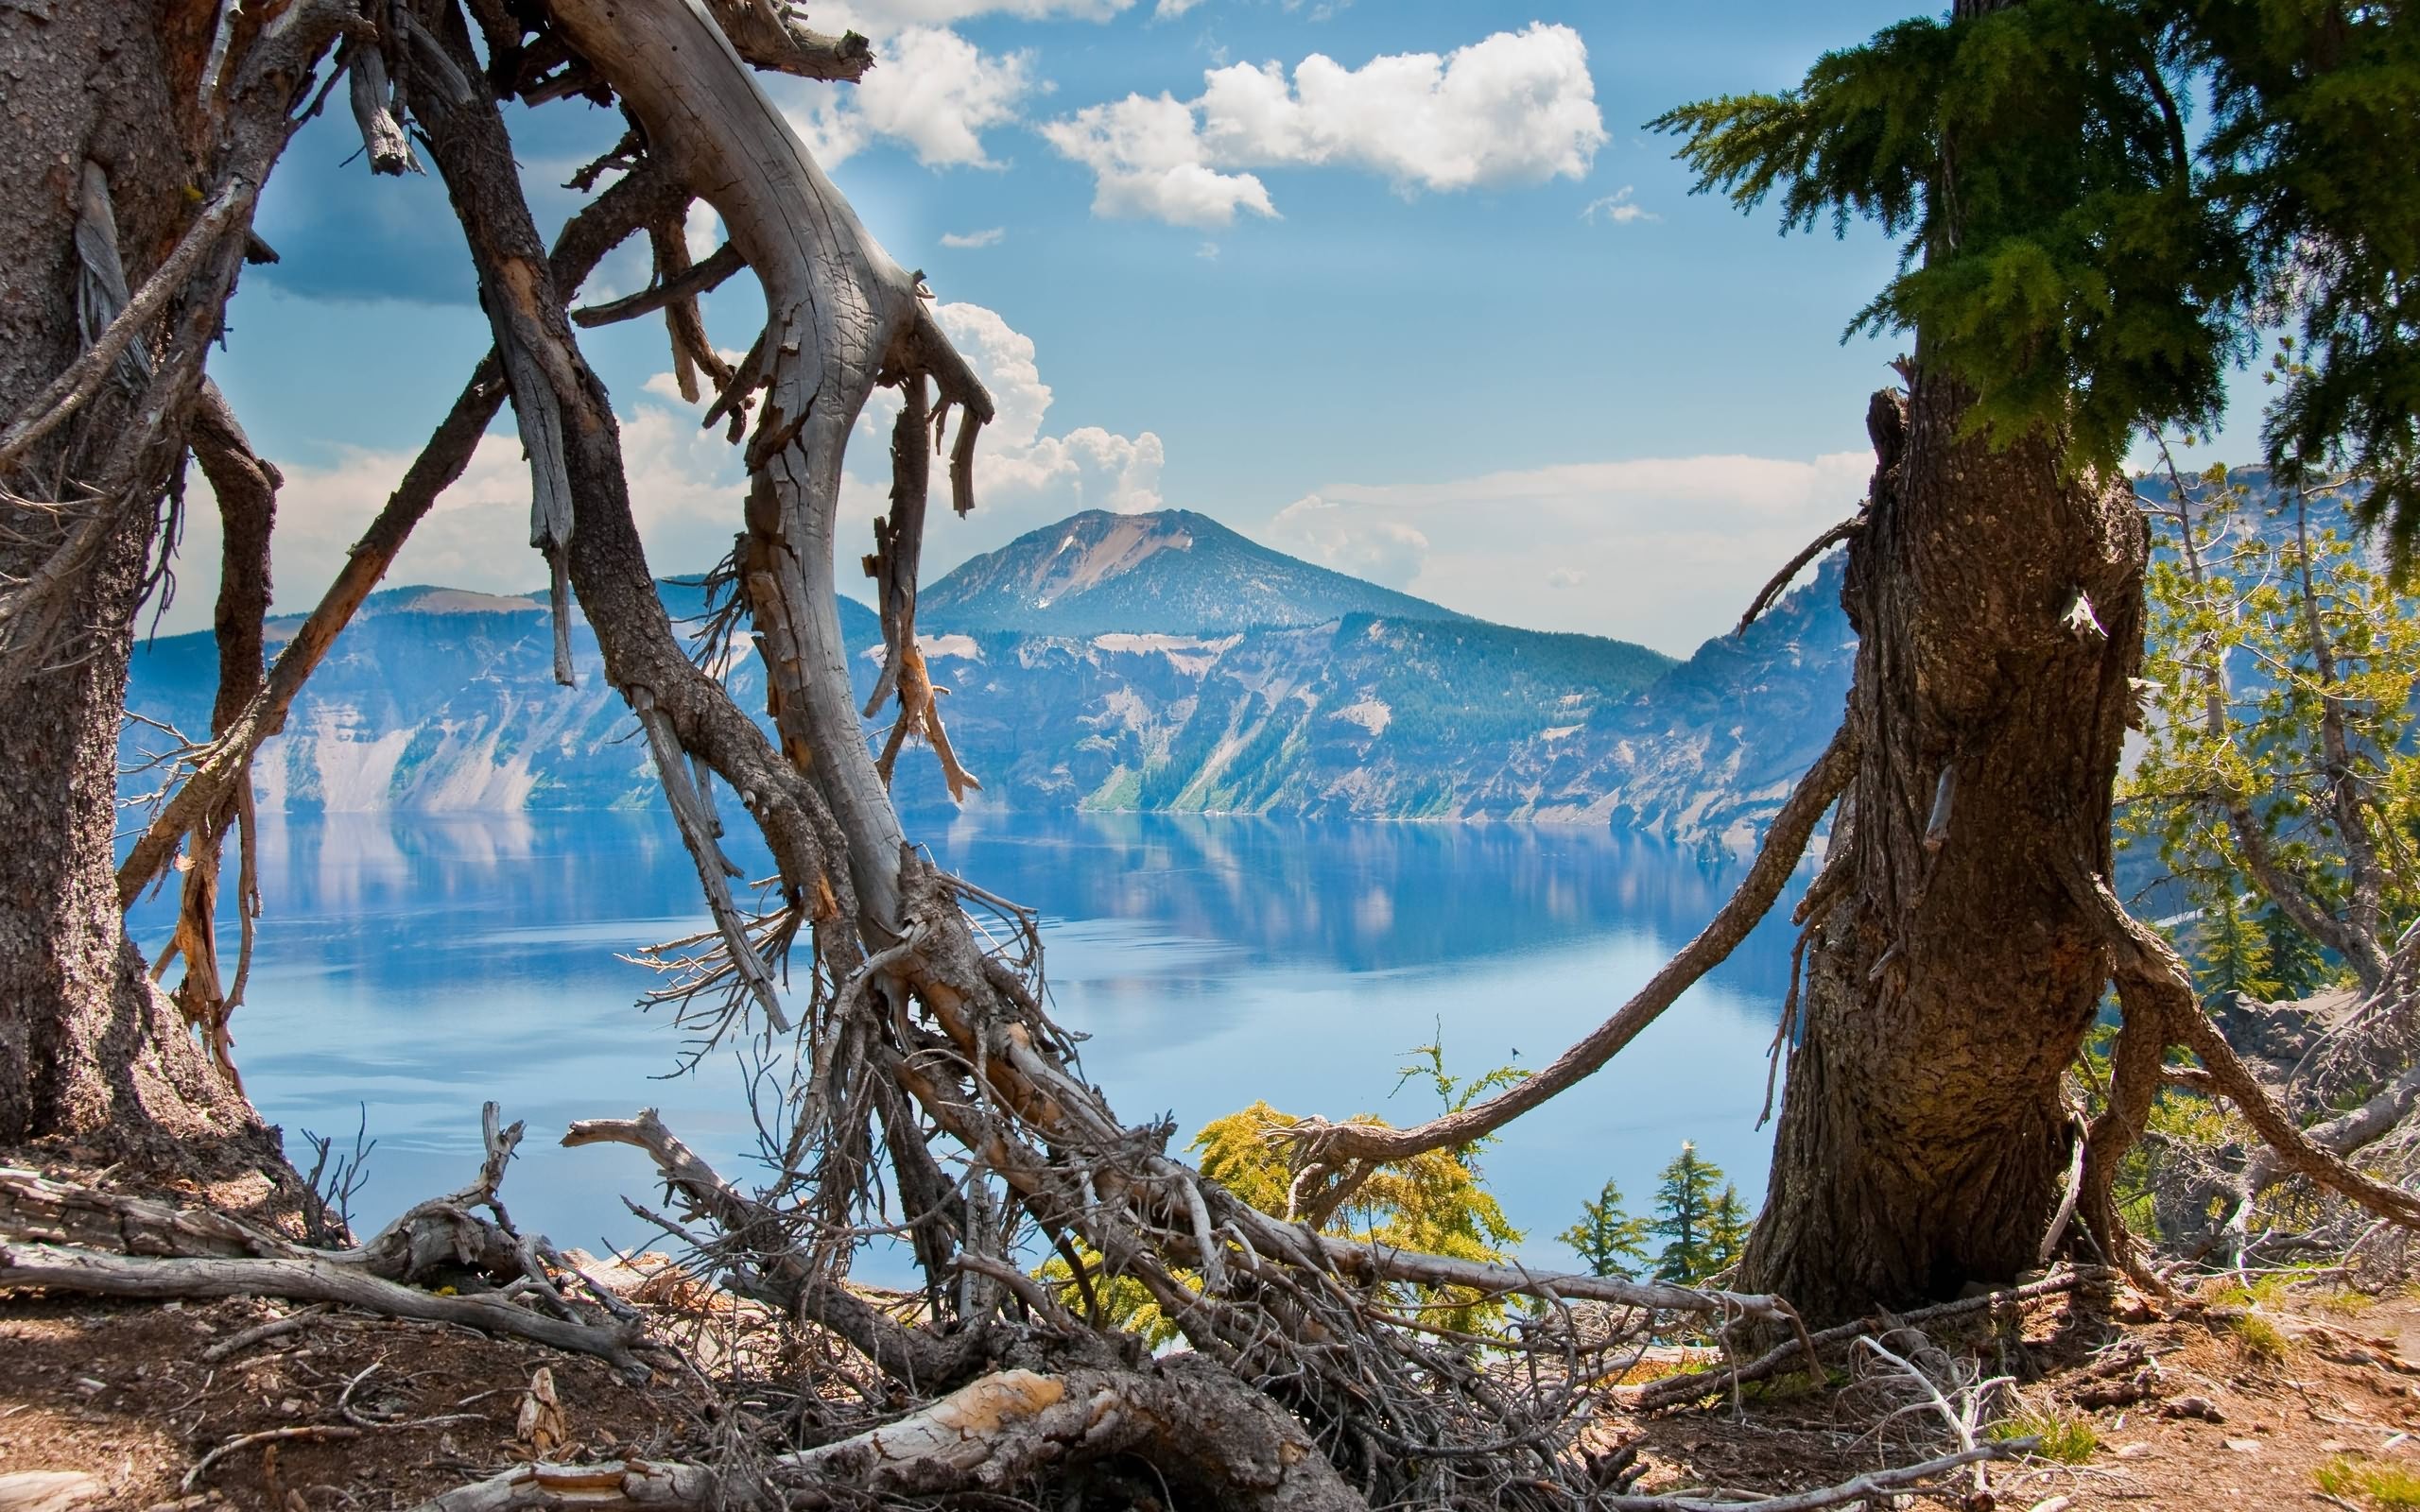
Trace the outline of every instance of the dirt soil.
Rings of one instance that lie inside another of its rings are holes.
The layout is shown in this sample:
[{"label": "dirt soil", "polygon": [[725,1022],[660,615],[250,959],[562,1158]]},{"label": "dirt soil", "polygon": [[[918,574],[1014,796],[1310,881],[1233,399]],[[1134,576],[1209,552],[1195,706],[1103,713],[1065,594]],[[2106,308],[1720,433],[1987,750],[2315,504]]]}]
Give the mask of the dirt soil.
[{"label": "dirt soil", "polygon": [[[1934,1335],[1981,1364],[1984,1375],[2013,1375],[2030,1430],[2048,1428],[2074,1463],[2046,1457],[1988,1467],[1988,1498],[1976,1498],[1971,1479],[1911,1496],[1898,1505],[2003,1512],[2097,1512],[2148,1508],[2239,1509],[2420,1507],[2420,1299],[2273,1288],[2249,1306],[2240,1290],[2204,1292],[2162,1307],[2127,1296],[2114,1306],[2056,1297],[2029,1308],[2021,1320]],[[1773,1493],[1841,1483],[1858,1473],[1943,1453],[1948,1446],[1929,1410],[1877,1430],[1876,1420],[1910,1399],[1884,1375],[1873,1385],[1812,1393],[1797,1382],[1730,1403],[1630,1424],[1650,1469],[1635,1489],[1650,1492],[1720,1486]],[[2395,1500],[2391,1479],[2398,1469],[2411,1475],[2407,1500]],[[2386,1499],[2371,1494],[2380,1470],[2389,1478]]]},{"label": "dirt soil", "polygon": [[[667,1367],[635,1383],[598,1361],[465,1331],[258,1298],[162,1304],[24,1292],[0,1296],[0,1512],[226,1506],[292,1512],[405,1507],[537,1455],[561,1460],[696,1457],[712,1452],[714,1407],[698,1377]],[[2066,1456],[1992,1465],[1982,1497],[1969,1477],[1890,1503],[1976,1512],[2088,1512],[2122,1508],[2420,1508],[2420,1298],[2271,1285],[2153,1303],[2129,1294],[2057,1297],[1932,1335],[1980,1376],[2008,1376],[2030,1430],[2048,1431]],[[1643,1493],[1713,1487],[1770,1494],[1801,1490],[1943,1453],[1947,1440],[1930,1410],[1910,1405],[1906,1379],[1866,1365],[1814,1391],[1800,1376],[1745,1389],[1737,1400],[1636,1420],[1612,1400],[1590,1435],[1592,1449],[1637,1447]],[[25,1471],[90,1475],[79,1500],[10,1499]],[[239,1192],[152,1192],[239,1209]],[[238,1345],[246,1331],[300,1314],[289,1332]]]}]

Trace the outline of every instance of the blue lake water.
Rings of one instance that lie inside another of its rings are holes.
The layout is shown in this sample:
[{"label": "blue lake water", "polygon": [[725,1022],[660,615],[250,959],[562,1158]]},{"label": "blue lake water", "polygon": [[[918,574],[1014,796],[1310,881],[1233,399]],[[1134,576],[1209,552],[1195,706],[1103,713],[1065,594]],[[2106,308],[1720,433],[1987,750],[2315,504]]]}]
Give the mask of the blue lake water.
[{"label": "blue lake water", "polygon": [[[1402,1053],[1442,1033],[1450,1067],[1468,1074],[1506,1062],[1537,1068],[1607,1015],[1714,913],[1738,875],[1637,837],[1553,827],[1365,824],[978,812],[910,816],[909,830],[950,870],[1040,911],[1055,1015],[1088,1035],[1083,1066],[1128,1123],[1172,1111],[1183,1140],[1211,1119],[1262,1098],[1288,1111],[1413,1122],[1439,1110],[1425,1082],[1395,1090]],[[266,909],[251,991],[233,1024],[247,1090],[300,1157],[299,1129],[377,1138],[355,1219],[375,1225],[409,1202],[458,1185],[476,1166],[478,1105],[492,1097],[530,1130],[504,1193],[516,1220],[567,1246],[630,1245],[648,1236],[618,1198],[650,1199],[649,1169],[633,1151],[556,1145],[567,1121],[657,1107],[674,1129],[736,1177],[757,1146],[736,1058],[727,1053],[673,1076],[682,1040],[665,1016],[632,1006],[655,975],[619,957],[645,944],[707,928],[691,864],[663,816],[588,814],[460,817],[354,815],[263,818],[261,875]],[[1603,1073],[1509,1127],[1484,1166],[1534,1263],[1568,1263],[1554,1236],[1610,1176],[1643,1211],[1658,1170],[1686,1139],[1730,1172],[1752,1207],[1760,1198],[1771,1133],[1754,1128],[1787,971],[1791,890],[1763,927]],[[133,916],[139,936],[155,949],[170,911],[153,899]]]}]

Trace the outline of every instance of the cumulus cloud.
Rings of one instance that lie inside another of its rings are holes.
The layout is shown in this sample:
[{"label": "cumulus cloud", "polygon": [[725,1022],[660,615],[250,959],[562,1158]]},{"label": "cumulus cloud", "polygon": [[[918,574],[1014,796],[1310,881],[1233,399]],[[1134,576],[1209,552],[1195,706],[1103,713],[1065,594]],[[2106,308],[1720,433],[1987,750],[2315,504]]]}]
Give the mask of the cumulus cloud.
[{"label": "cumulus cloud", "polygon": [[998,166],[983,146],[982,132],[1016,121],[1021,102],[1043,87],[1033,79],[1031,53],[988,54],[947,27],[910,26],[887,34],[875,46],[877,65],[857,84],[786,82],[782,87],[787,119],[826,168],[845,160],[879,139],[907,146],[926,166]]},{"label": "cumulus cloud", "polygon": [[987,248],[997,244],[1004,239],[1006,232],[1004,227],[994,227],[967,233],[944,233],[940,238],[942,245],[947,248],[966,249]]},{"label": "cumulus cloud", "polygon": [[1270,545],[1495,620],[1537,627],[1610,634],[1681,654],[1727,628],[1776,565],[1856,507],[1872,466],[1870,454],[1857,450],[1800,460],[1736,455],[1635,459],[1502,472],[1449,482],[1396,485],[1331,485],[1285,507],[1259,532]]},{"label": "cumulus cloud", "polygon": [[1625,185],[1612,195],[1595,199],[1583,208],[1581,217],[1583,221],[1615,224],[1659,221],[1662,217],[1639,205],[1633,200],[1634,186]]},{"label": "cumulus cloud", "polygon": [[1209,151],[1199,129],[1195,107],[1165,94],[1151,99],[1135,94],[1118,102],[1086,107],[1071,117],[1045,125],[1042,134],[1063,156],[1090,167],[1097,178],[1093,212],[1103,216],[1160,219],[1172,224],[1205,228],[1229,226],[1240,209],[1266,217],[1276,214],[1265,185],[1252,173],[1224,173],[1209,165]]},{"label": "cumulus cloud", "polygon": [[713,254],[719,247],[722,239],[720,219],[717,212],[704,198],[692,201],[685,216],[683,237],[686,250],[693,261],[702,261]]},{"label": "cumulus cloud", "polygon": [[[986,386],[995,404],[994,419],[984,430],[977,460],[977,526],[990,545],[1079,508],[1104,508],[1123,512],[1157,509],[1163,503],[1159,488],[1166,454],[1160,438],[1150,430],[1130,438],[1095,426],[1079,427],[1056,436],[1044,429],[1054,394],[1042,376],[1033,341],[991,309],[972,303],[942,303],[933,310],[942,328]],[[881,390],[860,421],[857,457],[881,456],[873,441],[886,441],[899,404],[895,392]]]},{"label": "cumulus cloud", "polygon": [[1354,70],[1315,53],[1288,71],[1280,63],[1238,64],[1206,71],[1203,94],[1190,101],[1133,94],[1045,125],[1044,136],[1062,155],[1095,171],[1097,214],[1150,217],[1196,227],[1230,225],[1238,210],[1270,216],[1277,213],[1253,168],[1344,166],[1382,175],[1405,194],[1583,178],[1607,137],[1594,96],[1583,42],[1569,26],[1534,23],[1519,32],[1499,32],[1451,53],[1388,54]]}]

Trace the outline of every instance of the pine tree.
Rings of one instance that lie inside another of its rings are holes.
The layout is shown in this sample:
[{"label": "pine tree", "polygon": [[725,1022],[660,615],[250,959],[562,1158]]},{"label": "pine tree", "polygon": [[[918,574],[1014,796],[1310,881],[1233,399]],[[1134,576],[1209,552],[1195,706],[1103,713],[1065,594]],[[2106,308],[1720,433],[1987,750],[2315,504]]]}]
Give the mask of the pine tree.
[{"label": "pine tree", "polygon": [[1650,1231],[1668,1239],[1658,1258],[1654,1275],[1657,1280],[1688,1284],[1712,1272],[1713,1216],[1717,1202],[1717,1185],[1724,1181],[1722,1170],[1697,1156],[1693,1143],[1684,1143],[1680,1155],[1662,1171],[1656,1199],[1656,1217],[1647,1226]]},{"label": "pine tree", "polygon": [[2259,921],[2246,912],[2242,900],[2229,885],[2204,908],[2192,937],[2193,950],[2202,964],[2201,979],[2207,991],[2222,997],[2244,995],[2259,1001],[2274,1001],[2280,994],[2280,981],[2271,973],[2271,939]]},{"label": "pine tree", "polygon": [[1751,1227],[1750,1219],[1733,1183],[1726,1182],[1708,1217],[1708,1261],[1704,1274],[1709,1276],[1728,1270],[1737,1263],[1745,1249]]},{"label": "pine tree", "polygon": [[2275,1001],[2293,1001],[2308,997],[2328,986],[2335,977],[2321,948],[2273,903],[2260,912],[2256,921],[2261,933],[2269,974],[2275,985]]},{"label": "pine tree", "polygon": [[1585,1203],[1581,1220],[1558,1237],[1579,1254],[1592,1276],[1634,1279],[1650,1263],[1645,1244],[1651,1228],[1647,1219],[1629,1216],[1624,1211],[1622,1194],[1616,1181],[1606,1180],[1597,1200]]}]

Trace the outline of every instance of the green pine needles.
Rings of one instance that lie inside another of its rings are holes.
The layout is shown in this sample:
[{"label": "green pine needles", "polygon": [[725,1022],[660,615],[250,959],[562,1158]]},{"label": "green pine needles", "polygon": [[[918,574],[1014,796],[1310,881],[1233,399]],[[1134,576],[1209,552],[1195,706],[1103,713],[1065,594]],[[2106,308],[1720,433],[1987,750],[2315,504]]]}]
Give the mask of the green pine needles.
[{"label": "green pine needles", "polygon": [[[1608,1179],[1596,1200],[1584,1203],[1580,1221],[1558,1236],[1578,1254],[1592,1275],[1635,1279],[1644,1271],[1655,1280],[1694,1286],[1733,1268],[1746,1246],[1752,1220],[1734,1186],[1720,1167],[1700,1157],[1693,1144],[1685,1143],[1679,1156],[1659,1174],[1653,1217],[1634,1217],[1625,1212],[1618,1184]],[[1668,1241],[1651,1261],[1648,1245],[1656,1236]]]},{"label": "green pine needles", "polygon": [[2296,0],[2020,0],[1969,17],[1910,19],[1818,61],[1796,90],[1691,103],[1650,123],[1676,137],[1703,192],[1720,191],[1744,209],[1777,198],[1785,232],[1870,219],[1903,244],[1902,266],[1848,328],[1918,332],[1920,364],[1972,392],[1964,426],[2000,444],[2046,434],[2076,466],[2114,467],[2144,427],[2206,428],[2261,327],[2299,322],[2308,363],[2273,406],[2267,437],[2273,467],[2350,466],[2376,480],[2363,511],[2390,521],[2399,558],[2420,529],[2420,52],[2404,5]]}]

